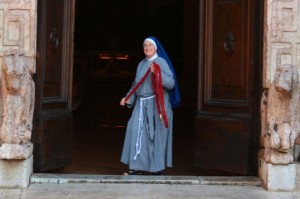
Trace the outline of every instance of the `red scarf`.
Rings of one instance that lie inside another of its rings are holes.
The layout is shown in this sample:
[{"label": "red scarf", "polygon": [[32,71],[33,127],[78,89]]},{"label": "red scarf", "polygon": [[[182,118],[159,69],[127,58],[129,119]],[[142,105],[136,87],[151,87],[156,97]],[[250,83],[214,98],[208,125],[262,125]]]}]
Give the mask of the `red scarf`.
[{"label": "red scarf", "polygon": [[[162,82],[162,77],[160,67],[157,63],[153,62],[154,68],[154,72],[153,72],[151,77],[152,81],[152,86],[155,97],[156,105],[160,119],[164,121],[165,127],[168,128],[168,120],[164,105],[164,96]],[[149,75],[151,66],[146,72],[141,79],[129,93],[125,98],[125,102],[128,101],[128,100],[131,96],[141,85],[145,80],[148,75]]]}]

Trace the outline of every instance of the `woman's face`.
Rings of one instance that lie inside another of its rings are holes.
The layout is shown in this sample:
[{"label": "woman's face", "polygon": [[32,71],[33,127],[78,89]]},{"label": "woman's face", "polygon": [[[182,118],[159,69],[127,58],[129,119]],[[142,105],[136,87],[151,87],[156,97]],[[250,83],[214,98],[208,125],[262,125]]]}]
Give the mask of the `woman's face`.
[{"label": "woman's face", "polygon": [[146,58],[150,58],[154,56],[156,52],[156,51],[155,47],[153,43],[149,41],[145,41],[143,45],[144,51],[144,55],[145,53]]}]

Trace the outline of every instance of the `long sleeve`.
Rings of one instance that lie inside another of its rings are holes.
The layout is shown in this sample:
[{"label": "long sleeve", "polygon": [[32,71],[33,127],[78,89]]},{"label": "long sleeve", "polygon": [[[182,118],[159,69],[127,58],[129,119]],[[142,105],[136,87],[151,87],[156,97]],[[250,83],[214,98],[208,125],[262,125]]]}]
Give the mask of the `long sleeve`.
[{"label": "long sleeve", "polygon": [[[129,98],[126,106],[129,108],[131,108],[134,104],[136,100],[136,95],[137,94],[133,93],[130,98]],[[133,82],[131,87],[128,93],[126,94],[128,95],[134,87],[136,84],[136,82]]]}]

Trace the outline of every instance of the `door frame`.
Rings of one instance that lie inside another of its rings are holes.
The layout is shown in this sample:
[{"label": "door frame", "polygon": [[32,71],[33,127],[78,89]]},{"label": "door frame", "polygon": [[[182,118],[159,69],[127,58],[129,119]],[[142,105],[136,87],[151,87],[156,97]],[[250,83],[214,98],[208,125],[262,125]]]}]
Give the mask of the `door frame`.
[{"label": "door frame", "polygon": [[[205,1],[200,1],[199,4],[199,39],[198,68],[198,75],[201,79],[205,77],[202,77],[203,71],[203,60],[204,54],[202,46],[204,46],[205,42],[205,40],[203,31],[205,10]],[[74,45],[74,34],[75,14],[76,16],[75,10],[75,6],[76,0],[68,0],[71,4],[70,3],[69,13],[70,19],[73,23],[74,24],[70,26],[70,30],[71,35],[69,47],[73,49]],[[198,107],[196,111],[201,107],[202,94],[201,94],[203,90],[203,85],[199,79],[198,80],[198,94],[197,107]],[[69,58],[68,59],[65,64],[69,64],[72,66],[70,71],[68,71],[71,76],[73,72],[73,62],[74,58],[70,58],[74,56],[73,52],[68,54],[64,55]],[[37,77],[37,85],[41,85],[42,84],[41,79]],[[72,89],[68,91],[66,91],[68,96],[72,96]],[[262,51],[259,52],[257,58],[261,59],[262,55]],[[72,105],[72,100],[71,98],[68,102],[68,106],[71,107]],[[36,111],[40,111],[40,106],[35,106]],[[69,86],[72,88],[72,83],[74,81],[69,81]],[[258,31],[262,32],[262,27],[260,27]],[[38,63],[39,56],[38,54],[37,57],[37,61]],[[256,16],[258,21],[260,16]],[[39,94],[36,94],[36,97],[39,97]],[[41,12],[38,9],[37,12]],[[260,137],[257,134],[256,137]],[[259,154],[255,154],[257,158],[257,156]],[[66,23],[68,22],[63,22]],[[67,35],[66,33],[65,36]]]}]

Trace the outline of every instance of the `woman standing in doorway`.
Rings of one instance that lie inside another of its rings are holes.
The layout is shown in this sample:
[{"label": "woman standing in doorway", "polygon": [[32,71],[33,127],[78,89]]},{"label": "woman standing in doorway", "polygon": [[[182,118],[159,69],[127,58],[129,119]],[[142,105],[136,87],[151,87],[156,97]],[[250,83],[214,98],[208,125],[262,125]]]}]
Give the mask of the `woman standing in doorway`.
[{"label": "woman standing in doorway", "polygon": [[[143,46],[145,57],[138,65],[134,82],[128,94],[131,92],[130,98],[125,97],[120,101],[120,105],[130,107],[134,106],[132,115],[128,122],[121,160],[125,164],[129,165],[129,171],[124,173],[124,175],[135,175],[142,174],[142,172],[148,172],[159,175],[167,167],[172,167],[173,114],[173,108],[179,105],[180,99],[178,86],[173,66],[169,59],[167,54],[158,40],[154,37],[148,37],[143,41]],[[153,87],[153,82],[151,75],[145,76],[146,72],[150,71],[151,74],[156,73],[160,70],[161,75],[162,93],[164,109],[166,114],[167,121],[163,122],[161,118],[160,118],[157,101]],[[159,65],[159,70],[155,66]]]}]

